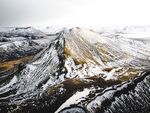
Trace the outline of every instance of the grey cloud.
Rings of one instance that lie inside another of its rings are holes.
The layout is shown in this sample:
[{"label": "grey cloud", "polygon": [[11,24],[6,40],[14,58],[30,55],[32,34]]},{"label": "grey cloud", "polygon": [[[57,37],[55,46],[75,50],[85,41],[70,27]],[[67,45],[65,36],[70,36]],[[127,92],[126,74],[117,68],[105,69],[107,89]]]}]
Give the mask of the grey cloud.
[{"label": "grey cloud", "polygon": [[66,18],[64,17],[70,14],[72,9],[77,5],[81,5],[87,2],[84,1],[86,0],[0,0],[0,26],[12,26],[23,25],[26,23],[33,24],[31,23],[38,22],[36,23],[43,21],[50,21],[61,18]]}]

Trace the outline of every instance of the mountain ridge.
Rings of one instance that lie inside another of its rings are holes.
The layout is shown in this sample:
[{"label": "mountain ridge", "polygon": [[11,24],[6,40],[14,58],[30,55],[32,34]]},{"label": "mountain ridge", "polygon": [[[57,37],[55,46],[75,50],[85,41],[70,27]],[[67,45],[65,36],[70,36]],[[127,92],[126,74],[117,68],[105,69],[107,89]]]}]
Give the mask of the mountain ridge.
[{"label": "mountain ridge", "polygon": [[[130,103],[127,103],[125,94],[132,93],[129,95],[129,101],[134,102],[131,97],[134,93],[135,90],[138,95],[140,95],[142,90],[141,87],[145,90],[147,90],[149,79],[149,72],[145,71],[145,70],[149,69],[149,64],[148,60],[150,52],[149,49],[149,42],[145,42],[128,38],[124,39],[123,37],[110,37],[104,36],[94,31],[81,28],[74,28],[70,29],[64,29],[52,36],[46,35],[45,33],[42,37],[34,38],[29,36],[30,38],[22,40],[21,44],[26,41],[28,41],[35,44],[27,44],[27,47],[22,46],[22,51],[26,50],[30,46],[35,48],[35,50],[42,49],[34,54],[30,50],[29,53],[32,53],[32,58],[25,62],[19,61],[16,66],[13,61],[14,68],[10,70],[17,69],[17,71],[8,73],[7,74],[8,68],[2,72],[6,72],[6,76],[1,73],[2,76],[5,76],[6,80],[4,79],[0,85],[0,112],[4,113],[8,112],[15,113],[23,112],[22,113],[46,112],[44,113],[53,112],[60,112],[64,113],[69,112],[98,112],[100,111],[104,113],[110,111],[115,112],[114,106],[120,106],[120,112],[123,112],[122,107]],[[115,105],[105,103],[108,97],[110,103],[114,102],[115,95],[118,95]],[[13,49],[17,46],[12,47],[12,49],[6,49],[6,51],[16,53]],[[148,110],[146,107],[146,102],[150,100],[146,99],[144,106],[145,110],[144,112]],[[148,91],[146,96],[142,94],[141,98],[148,98]],[[139,101],[138,106],[133,106],[132,102],[131,105],[137,109],[140,105],[141,101]],[[120,100],[126,102],[123,104],[117,105]],[[11,43],[15,44],[14,41],[8,41],[7,44]],[[5,52],[4,57],[9,59]],[[19,58],[24,56],[25,55],[19,54]],[[7,46],[5,42],[0,44]],[[103,95],[103,91],[105,91],[107,95]],[[7,65],[1,64],[2,68]],[[23,63],[23,67],[18,65]],[[98,102],[96,98],[101,99]],[[129,87],[127,90],[125,86]],[[125,107],[130,108],[129,105]],[[99,96],[100,93],[103,96]],[[20,49],[18,47],[16,50]],[[126,90],[126,93],[123,91]],[[26,51],[24,54],[26,55]],[[5,62],[7,63],[7,59]],[[129,111],[133,111],[132,109]]]}]

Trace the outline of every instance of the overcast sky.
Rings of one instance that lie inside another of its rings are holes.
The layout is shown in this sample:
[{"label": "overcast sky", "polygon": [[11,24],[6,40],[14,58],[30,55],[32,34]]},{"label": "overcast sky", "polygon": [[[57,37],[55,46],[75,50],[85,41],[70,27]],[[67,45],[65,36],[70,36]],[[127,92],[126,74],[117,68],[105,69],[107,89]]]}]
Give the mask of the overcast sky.
[{"label": "overcast sky", "polygon": [[49,26],[60,25],[64,26],[68,25],[75,26],[110,26],[115,25],[119,26],[124,25],[150,25],[150,0],[0,0],[0,27],[5,26],[7,27],[12,26]]}]

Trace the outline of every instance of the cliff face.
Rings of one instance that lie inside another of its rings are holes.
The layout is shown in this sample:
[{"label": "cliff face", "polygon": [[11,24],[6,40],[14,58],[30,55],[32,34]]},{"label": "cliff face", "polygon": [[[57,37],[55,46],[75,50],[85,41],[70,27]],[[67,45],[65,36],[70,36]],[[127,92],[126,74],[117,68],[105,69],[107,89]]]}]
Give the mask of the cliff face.
[{"label": "cliff face", "polygon": [[[131,112],[142,113],[149,113],[149,71],[145,71],[149,69],[150,42],[121,37],[119,38],[100,35],[99,33],[85,29],[75,28],[68,30],[64,30],[56,34],[51,35],[31,28],[21,29],[17,28],[15,31],[7,33],[0,33],[6,39],[10,38],[11,40],[6,43],[1,42],[0,44],[1,50],[7,51],[1,54],[5,59],[1,64],[0,69],[1,69],[0,76],[1,74],[0,89],[0,112],[3,113],[9,112],[14,113],[32,113],[40,112],[49,113],[58,112],[67,113],[86,112],[93,113],[97,112],[108,113],[114,113],[118,112],[123,113]],[[6,56],[12,52],[16,57],[13,59]],[[21,45],[16,47],[16,43],[18,39],[21,41]],[[13,42],[11,38],[17,35],[17,39]],[[31,47],[35,48],[36,52],[27,49]],[[30,44],[24,45],[25,41],[35,44]],[[27,51],[32,55],[28,59]],[[22,51],[24,54],[19,53],[14,51]],[[21,40],[18,36],[21,36],[25,39]],[[14,45],[9,49],[10,44]]]}]

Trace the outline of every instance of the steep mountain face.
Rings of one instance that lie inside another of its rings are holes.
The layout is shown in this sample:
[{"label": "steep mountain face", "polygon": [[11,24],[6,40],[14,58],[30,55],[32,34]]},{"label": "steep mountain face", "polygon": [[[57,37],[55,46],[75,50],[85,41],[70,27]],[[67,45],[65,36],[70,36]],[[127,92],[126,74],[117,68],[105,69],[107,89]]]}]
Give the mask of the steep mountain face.
[{"label": "steep mountain face", "polygon": [[[106,37],[102,36],[95,32],[83,29],[78,28],[74,28],[67,32],[62,35],[65,37],[65,54],[67,58],[68,59],[73,58],[76,64],[93,65],[95,66],[93,67],[97,67],[98,72],[102,72],[100,71],[101,69],[103,74],[105,71],[105,77],[109,79],[109,76],[116,78],[119,77],[123,77],[123,75],[127,75],[131,73],[138,73],[139,70],[149,68],[149,58],[150,50],[149,41],[145,42],[138,41],[133,39],[128,39],[118,38],[120,39]],[[88,66],[86,67],[90,67],[92,66]],[[92,69],[88,70],[91,71],[91,70]]]},{"label": "steep mountain face", "polygon": [[[26,110],[24,111],[20,111],[23,109],[18,108],[19,106],[21,107],[24,102],[28,101],[32,98],[34,100],[36,98],[40,99],[39,95],[42,95],[47,88],[46,85],[52,86],[55,85],[58,77],[58,75],[57,73],[61,74],[62,73],[63,75],[63,68],[64,62],[63,57],[64,39],[62,38],[55,39],[55,40],[51,42],[49,46],[44,49],[34,57],[30,63],[26,64],[26,65],[22,71],[18,73],[15,73],[15,75],[9,83],[5,85],[0,88],[0,92],[1,98],[0,97],[1,104],[0,102],[1,109],[0,111],[5,113],[6,112],[27,112]],[[5,108],[9,106],[11,106],[10,109],[7,109],[8,108]],[[20,103],[20,105],[16,104],[19,103]],[[3,105],[8,105],[6,106]]]},{"label": "steep mountain face", "polygon": [[[69,33],[65,33],[64,35],[66,42],[66,49],[69,49],[69,51],[72,57],[76,59],[77,61],[86,62],[93,62],[105,68],[105,67],[109,67],[128,66],[136,66],[136,63],[137,60],[142,59],[147,61],[148,58],[149,60],[149,51],[150,47],[149,46],[150,42],[148,41],[144,43],[145,42],[142,42],[126,38],[126,39],[121,38],[119,39],[114,38],[110,38],[102,36],[95,32],[89,31],[84,29],[74,28],[75,29],[71,29]],[[140,67],[146,66],[148,67],[146,62],[140,62],[139,66],[138,64],[137,66]],[[138,53],[138,57],[137,55]]]},{"label": "steep mountain face", "polygon": [[[0,70],[0,113],[38,113],[36,112],[44,113],[78,113],[114,113],[118,112],[123,113],[129,113],[133,112],[138,113],[148,113],[150,100],[149,99],[149,71],[145,71],[149,69],[150,41],[138,40],[120,37],[110,37],[105,35],[101,35],[98,33],[90,30],[78,28],[66,29],[58,33],[52,35],[30,28],[16,28],[15,32],[1,33],[7,40],[10,36],[11,41],[9,41],[0,43],[1,51],[5,51],[2,55]],[[10,54],[13,53],[15,57],[11,59],[8,54]],[[11,38],[13,38],[15,33],[17,34],[17,38],[13,40]],[[25,54],[20,54],[19,50]],[[21,43],[19,46],[15,43]],[[30,49],[35,48],[36,51]],[[25,35],[28,35],[27,40]],[[5,36],[9,34],[9,37]]]}]

